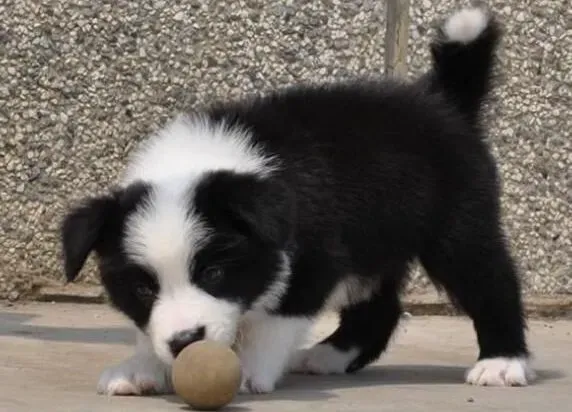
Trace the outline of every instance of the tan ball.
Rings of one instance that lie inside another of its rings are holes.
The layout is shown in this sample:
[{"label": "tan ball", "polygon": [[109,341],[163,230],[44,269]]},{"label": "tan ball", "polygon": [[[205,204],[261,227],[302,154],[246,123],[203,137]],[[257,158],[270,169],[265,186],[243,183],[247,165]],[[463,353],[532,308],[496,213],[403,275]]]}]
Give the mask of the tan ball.
[{"label": "tan ball", "polygon": [[232,349],[222,344],[213,341],[204,340],[193,343],[182,350],[174,361],[172,367],[172,379],[175,392],[193,408],[200,410],[214,410],[219,409],[230,403],[237,394],[241,381],[241,365],[238,357]]}]

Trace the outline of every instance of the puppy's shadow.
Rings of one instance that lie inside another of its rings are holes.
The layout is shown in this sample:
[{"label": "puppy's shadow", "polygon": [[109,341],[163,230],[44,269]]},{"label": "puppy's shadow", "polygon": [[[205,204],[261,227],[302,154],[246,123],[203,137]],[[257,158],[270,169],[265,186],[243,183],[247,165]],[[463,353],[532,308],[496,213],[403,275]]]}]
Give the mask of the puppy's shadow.
[{"label": "puppy's shadow", "polygon": [[331,375],[306,375],[290,374],[283,383],[282,391],[326,391],[341,389],[375,386],[396,385],[414,385],[457,384],[463,381],[466,369],[462,367],[441,365],[373,365],[353,374]]},{"label": "puppy's shadow", "polygon": [[[276,390],[269,394],[257,395],[239,394],[230,405],[224,408],[224,412],[241,412],[251,410],[246,404],[259,401],[286,400],[293,402],[311,403],[336,398],[335,390],[376,386],[419,385],[463,385],[467,368],[458,366],[438,365],[373,365],[355,374],[333,375],[304,375],[294,374],[288,375]],[[536,371],[537,378],[534,384],[538,385],[550,380],[560,379],[564,377],[563,373],[553,370]],[[175,396],[165,396],[167,401],[181,405],[181,410],[192,411],[181,399]]]},{"label": "puppy's shadow", "polygon": [[[317,376],[301,375],[289,375],[285,382],[286,386],[292,388],[298,388],[302,386],[308,386],[314,389],[328,390],[372,386],[401,385],[458,385],[464,383],[467,370],[465,366],[414,364],[409,365],[390,364],[386,365],[372,365],[354,374]],[[536,370],[536,378],[533,384],[538,385],[547,381],[560,379],[566,376],[561,371],[553,370]]]}]

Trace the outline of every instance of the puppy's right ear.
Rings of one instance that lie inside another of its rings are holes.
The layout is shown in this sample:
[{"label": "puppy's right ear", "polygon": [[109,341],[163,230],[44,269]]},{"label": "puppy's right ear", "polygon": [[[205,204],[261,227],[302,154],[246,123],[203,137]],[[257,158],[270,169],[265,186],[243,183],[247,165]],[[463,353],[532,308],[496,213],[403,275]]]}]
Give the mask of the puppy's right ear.
[{"label": "puppy's right ear", "polygon": [[61,236],[65,274],[68,283],[75,280],[83,266],[90,252],[94,249],[102,234],[106,220],[112,211],[116,203],[113,197],[102,196],[102,197],[91,198],[84,200],[82,204],[72,209],[65,217],[61,226]]}]

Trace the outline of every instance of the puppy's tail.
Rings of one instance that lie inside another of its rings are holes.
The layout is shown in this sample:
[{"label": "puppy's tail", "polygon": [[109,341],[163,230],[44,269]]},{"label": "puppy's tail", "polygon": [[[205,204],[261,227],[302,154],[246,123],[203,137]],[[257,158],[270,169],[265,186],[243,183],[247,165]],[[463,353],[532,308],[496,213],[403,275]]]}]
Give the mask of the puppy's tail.
[{"label": "puppy's tail", "polygon": [[488,12],[480,8],[468,8],[459,11],[451,15],[440,28],[437,37],[431,45],[433,65],[429,78],[429,86],[432,91],[444,93],[447,99],[451,102],[473,123],[477,121],[483,104],[490,91],[494,66],[495,51],[501,36],[500,26]]}]

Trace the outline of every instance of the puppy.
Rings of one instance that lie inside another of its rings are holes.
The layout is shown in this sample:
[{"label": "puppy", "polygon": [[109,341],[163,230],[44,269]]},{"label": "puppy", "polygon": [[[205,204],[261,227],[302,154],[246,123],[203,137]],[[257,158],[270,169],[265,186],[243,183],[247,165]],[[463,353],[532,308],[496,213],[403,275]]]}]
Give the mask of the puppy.
[{"label": "puppy", "polygon": [[[500,26],[489,12],[476,8],[457,11],[444,22],[431,46],[432,66],[425,75],[410,84],[360,79],[342,84],[298,85],[257,98],[213,105],[201,111],[178,116],[137,148],[127,165],[119,187],[102,196],[86,199],[67,213],[61,226],[66,277],[73,282],[91,251],[97,256],[101,281],[114,307],[131,319],[138,333],[134,356],[102,373],[97,391],[107,394],[170,393],[169,364],[186,345],[203,338],[233,344],[240,334],[239,354],[244,368],[242,392],[271,393],[285,373],[353,373],[376,360],[385,349],[401,315],[400,293],[413,261],[419,261],[429,275],[473,321],[481,353],[465,380],[474,385],[526,385],[533,375],[529,367],[519,279],[501,228],[497,168],[487,145],[481,111],[492,87],[495,52],[501,36]],[[297,350],[316,317],[324,310],[338,310],[341,322],[333,334],[310,349]]]}]

